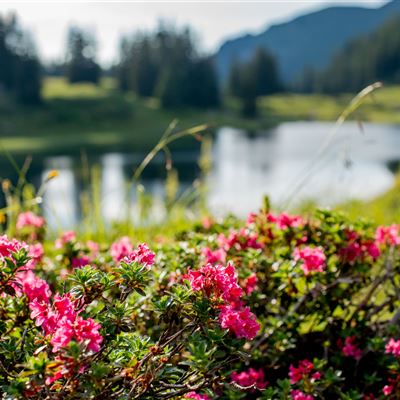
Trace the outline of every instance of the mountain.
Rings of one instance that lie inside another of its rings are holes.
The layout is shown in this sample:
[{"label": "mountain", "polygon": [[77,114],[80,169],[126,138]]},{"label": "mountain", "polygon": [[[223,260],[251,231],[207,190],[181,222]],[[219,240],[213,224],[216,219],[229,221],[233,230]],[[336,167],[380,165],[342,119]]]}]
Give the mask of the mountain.
[{"label": "mountain", "polygon": [[283,81],[288,84],[294,81],[306,67],[311,67],[317,70],[327,66],[333,55],[338,51],[350,40],[373,31],[386,21],[392,16],[400,14],[400,0],[393,0],[379,8],[372,8],[341,6],[330,7],[298,17],[288,22],[272,26],[262,33],[255,35],[250,34],[227,41],[221,46],[216,55],[216,63],[219,76],[221,82],[226,82],[232,60],[247,60],[258,47],[264,47],[276,56]]}]

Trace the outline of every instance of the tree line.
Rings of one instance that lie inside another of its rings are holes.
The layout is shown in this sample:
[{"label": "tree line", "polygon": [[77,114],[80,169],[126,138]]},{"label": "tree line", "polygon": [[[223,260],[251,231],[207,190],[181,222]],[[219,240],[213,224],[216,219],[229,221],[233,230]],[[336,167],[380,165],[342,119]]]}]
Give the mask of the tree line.
[{"label": "tree line", "polygon": [[358,92],[366,86],[375,81],[383,81],[390,84],[400,84],[400,17],[397,16],[390,19],[375,31],[371,34],[360,37],[350,41],[346,46],[335,55],[327,67],[321,71],[316,71],[311,69],[307,69],[296,84],[294,89],[304,92],[318,92],[332,94],[336,94],[346,92]]},{"label": "tree line", "polygon": [[38,104],[41,102],[40,94],[41,82],[41,69],[39,60],[33,43],[29,35],[24,32],[20,27],[15,16],[12,15],[5,17],[0,16],[0,97],[4,96],[4,93],[13,97],[18,101],[23,103]]},{"label": "tree line", "polygon": [[141,97],[157,97],[163,107],[168,108],[187,106],[199,108],[214,108],[219,106],[220,102],[218,83],[213,58],[207,55],[202,55],[198,50],[191,31],[187,28],[179,30],[161,25],[155,32],[145,33],[140,33],[122,38],[120,48],[120,60],[116,70],[120,88],[125,91],[131,90]]},{"label": "tree line", "polygon": [[295,83],[285,86],[280,78],[280,68],[274,55],[264,48],[258,48],[248,60],[231,60],[231,68],[227,85],[221,86],[216,73],[214,56],[201,52],[192,31],[188,28],[179,29],[162,23],[152,32],[140,32],[120,38],[119,59],[109,71],[103,71],[97,59],[97,39],[89,32],[77,27],[71,27],[67,36],[65,56],[63,61],[42,66],[30,35],[21,28],[15,16],[0,16],[0,97],[3,92],[22,103],[41,104],[41,79],[45,74],[64,76],[72,83],[81,82],[90,82],[97,84],[103,74],[108,73],[116,78],[121,91],[129,91],[140,97],[156,97],[163,108],[189,107],[211,109],[219,107],[223,96],[231,96],[239,100],[242,114],[249,117],[257,116],[257,99],[261,96],[267,96],[284,90],[306,92],[336,93],[357,91],[373,81],[380,80],[392,83],[400,83],[400,17],[391,19],[372,34],[351,41],[334,57],[326,68],[319,72],[307,67]]},{"label": "tree line", "polygon": [[[189,28],[179,29],[161,24],[154,32],[141,32],[120,38],[119,59],[109,72],[117,79],[120,90],[133,92],[139,97],[157,97],[163,108],[191,107],[206,109],[214,109],[221,105],[221,95],[229,94],[241,99],[243,115],[256,116],[256,97],[275,93],[280,87],[277,67],[273,56],[260,48],[248,62],[234,62],[229,87],[223,88],[219,86],[213,57],[200,51],[192,32]],[[71,27],[67,37],[65,58],[61,61],[42,66],[28,33],[23,31],[19,25],[15,16],[1,19],[0,56],[0,86],[13,95],[19,101],[30,104],[40,104],[41,79],[45,75],[65,76],[70,83],[87,82],[97,84],[104,72],[97,61],[97,39],[89,32],[77,27]]]}]

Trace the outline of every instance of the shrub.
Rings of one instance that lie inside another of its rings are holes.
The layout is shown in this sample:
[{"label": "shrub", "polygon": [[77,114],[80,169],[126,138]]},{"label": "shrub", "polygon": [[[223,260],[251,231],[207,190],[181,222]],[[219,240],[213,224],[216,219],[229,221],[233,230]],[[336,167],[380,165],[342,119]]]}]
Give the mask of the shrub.
[{"label": "shrub", "polygon": [[363,399],[400,398],[400,350],[399,311],[400,291],[398,247],[400,243],[399,226],[377,227],[367,222],[347,220],[342,214],[319,210],[311,218],[273,213],[265,206],[259,213],[250,215],[245,224],[231,217],[217,223],[209,218],[189,231],[178,233],[176,239],[165,244],[139,244],[126,237],[107,243],[82,242],[74,232],[66,232],[53,244],[43,240],[46,226],[31,213],[18,218],[17,238],[0,237],[0,333],[0,383],[5,398],[92,399],[245,399]]}]

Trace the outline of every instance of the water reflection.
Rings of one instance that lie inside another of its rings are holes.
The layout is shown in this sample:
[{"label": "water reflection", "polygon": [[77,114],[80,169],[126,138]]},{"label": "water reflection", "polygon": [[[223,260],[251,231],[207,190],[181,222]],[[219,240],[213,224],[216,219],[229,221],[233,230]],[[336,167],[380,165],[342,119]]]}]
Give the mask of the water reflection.
[{"label": "water reflection", "polygon": [[70,227],[75,225],[78,221],[79,216],[78,207],[77,187],[74,173],[72,167],[72,160],[68,157],[51,157],[46,160],[44,169],[42,175],[43,182],[52,170],[57,170],[58,174],[57,178],[50,181],[47,189],[44,194],[43,203],[43,210],[46,218],[50,226],[59,227]]},{"label": "water reflection", "polygon": [[125,178],[123,169],[124,161],[122,154],[111,153],[103,156],[101,161],[102,171],[102,214],[107,221],[114,220],[119,220],[126,216],[126,193]]},{"label": "water reflection", "polygon": [[[332,123],[298,122],[282,124],[266,134],[250,135],[236,129],[222,127],[217,134],[213,149],[213,168],[208,181],[209,188],[208,203],[211,210],[217,214],[232,212],[242,215],[259,207],[263,195],[268,194],[275,204],[285,202],[293,190],[295,200],[313,199],[324,205],[330,205],[350,198],[367,199],[377,195],[390,188],[394,180],[393,167],[400,159],[400,127],[388,125],[366,124],[362,132],[356,123],[346,123],[334,138],[325,154],[315,165],[309,177],[299,189],[294,190],[332,128]],[[102,212],[107,221],[118,219],[126,216],[127,198],[132,205],[131,219],[138,219],[136,189],[126,194],[127,170],[132,171],[133,165],[132,157],[118,153],[102,155],[100,162],[102,170]],[[50,183],[44,199],[44,209],[50,222],[71,225],[77,222],[79,215],[77,203],[77,186],[71,159],[64,157],[47,159],[43,177],[53,168],[59,169],[61,176]],[[163,201],[165,190],[163,178],[159,175],[160,168],[154,168],[153,176],[148,170],[143,184],[154,199],[150,213],[159,220],[164,217]],[[180,166],[181,174],[184,178],[181,189],[187,188],[196,177],[197,153],[181,153],[174,156],[175,164]]]}]

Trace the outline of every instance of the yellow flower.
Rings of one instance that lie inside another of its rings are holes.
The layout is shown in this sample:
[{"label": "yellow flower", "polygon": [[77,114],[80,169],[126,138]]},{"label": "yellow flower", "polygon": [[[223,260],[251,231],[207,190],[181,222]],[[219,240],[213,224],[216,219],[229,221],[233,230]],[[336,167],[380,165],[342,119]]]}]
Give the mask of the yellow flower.
[{"label": "yellow flower", "polygon": [[59,174],[57,170],[51,170],[48,174],[46,180],[47,181],[48,181],[57,177]]}]

